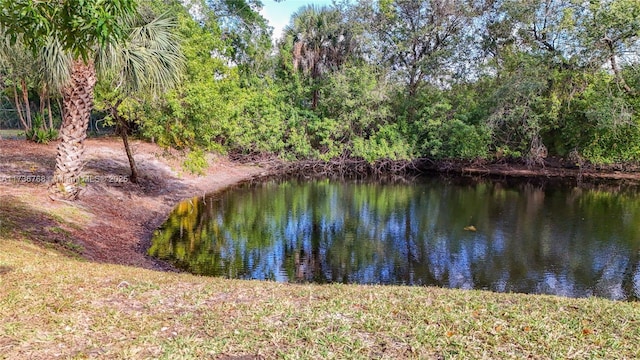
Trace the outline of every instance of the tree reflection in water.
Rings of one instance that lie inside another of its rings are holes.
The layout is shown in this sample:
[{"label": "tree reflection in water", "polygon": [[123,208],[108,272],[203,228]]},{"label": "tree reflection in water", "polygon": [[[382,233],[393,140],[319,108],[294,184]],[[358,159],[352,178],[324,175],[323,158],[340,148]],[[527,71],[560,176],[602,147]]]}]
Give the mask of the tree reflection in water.
[{"label": "tree reflection in water", "polygon": [[[552,185],[512,184],[429,178],[408,184],[385,184],[368,182],[298,181],[271,181],[237,187],[201,200],[197,198],[179,204],[162,228],[156,232],[150,252],[154,256],[173,261],[178,266],[194,273],[234,278],[325,283],[329,282],[434,285],[453,288],[482,289],[504,292],[546,293],[572,297],[599,296],[615,299],[637,299],[640,295],[640,196],[635,189],[615,191]],[[464,230],[472,224],[478,231]]]}]

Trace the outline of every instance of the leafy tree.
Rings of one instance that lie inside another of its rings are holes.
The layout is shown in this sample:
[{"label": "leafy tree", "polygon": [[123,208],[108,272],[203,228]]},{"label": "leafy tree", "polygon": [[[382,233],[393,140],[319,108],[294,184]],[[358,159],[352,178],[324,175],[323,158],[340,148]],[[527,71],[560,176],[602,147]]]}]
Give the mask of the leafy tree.
[{"label": "leafy tree", "polygon": [[[247,1],[245,7],[242,1],[205,2],[195,0],[187,2],[187,7],[177,6],[171,8],[178,20],[177,31],[182,40],[182,49],[186,59],[185,74],[182,82],[173,90],[168,92],[151,106],[144,107],[138,114],[143,135],[156,141],[162,146],[172,146],[182,149],[202,149],[222,151],[239,149],[243,152],[262,151],[270,152],[280,148],[277,144],[282,137],[281,125],[275,124],[276,119],[282,124],[285,120],[279,113],[274,103],[280,99],[264,67],[269,64],[266,47],[262,47],[262,40],[250,36],[263,37],[263,32],[250,30],[266,25],[256,10],[259,4]],[[237,48],[237,42],[241,38],[247,41],[243,48]]]},{"label": "leafy tree", "polygon": [[[597,122],[587,114],[591,112],[583,107],[582,97],[595,89],[592,85],[603,77],[603,68],[608,64],[623,92],[633,94],[621,75],[618,60],[631,60],[633,55],[623,56],[637,39],[637,27],[634,14],[638,7],[637,2],[613,1],[578,3],[566,0],[495,1],[493,8],[485,16],[484,49],[490,56],[497,75],[492,98],[492,113],[487,122],[493,130],[495,145],[498,151],[525,157],[534,162],[540,162],[547,152],[545,144],[552,147],[548,151],[564,156],[602,142],[596,139],[618,125],[622,118],[632,119],[633,106],[621,105],[626,101],[615,89],[598,86],[598,102],[601,112],[612,116],[600,116]],[[612,120],[606,128],[601,126],[606,119]],[[615,46],[606,40],[614,40]],[[608,149],[612,154],[618,150]]]},{"label": "leafy tree", "polygon": [[591,44],[609,61],[611,69],[615,76],[617,82],[628,95],[635,95],[636,91],[629,86],[623,76],[618,62],[625,54],[629,56],[638,55],[638,49],[640,38],[640,5],[637,1],[627,0],[602,0],[590,2],[589,10],[591,14],[589,23],[586,27],[586,38],[591,40]]},{"label": "leafy tree", "polygon": [[126,40],[118,44],[109,46],[97,52],[97,58],[101,69],[105,70],[101,76],[100,93],[98,99],[97,108],[107,112],[110,119],[114,121],[123,140],[131,171],[130,181],[137,183],[139,177],[137,167],[129,143],[128,134],[135,121],[123,112],[123,108],[134,106],[144,103],[145,98],[157,96],[171,88],[179,81],[184,61],[180,48],[178,39],[174,31],[176,25],[174,19],[165,13],[157,17],[152,15],[148,20],[140,16],[130,18],[128,26],[130,33]]},{"label": "leafy tree", "polygon": [[11,88],[11,93],[6,96],[12,99],[21,124],[23,128],[26,132],[32,129],[32,118],[29,94],[30,86],[35,80],[33,75],[39,73],[38,64],[33,55],[29,50],[25,48],[24,44],[18,39],[11,45],[7,39],[0,43],[0,68],[2,72],[3,85]]},{"label": "leafy tree", "polygon": [[238,67],[242,82],[249,82],[271,71],[270,55],[272,46],[271,35],[271,30],[266,19],[259,13],[263,3],[259,0],[188,0],[183,2],[188,4],[198,13],[197,20],[204,24],[215,25],[220,31],[221,40],[227,45],[223,50],[221,54],[227,58],[230,64]]},{"label": "leafy tree", "polygon": [[185,58],[185,64],[183,81],[163,96],[152,106],[141,109],[139,117],[143,135],[156,141],[163,146],[172,146],[180,149],[191,148],[220,149],[227,141],[224,133],[229,124],[228,119],[232,109],[232,99],[240,90],[237,68],[229,66],[229,58],[225,56],[227,45],[222,38],[222,31],[213,17],[204,17],[201,22],[196,21],[185,8],[179,7],[175,12],[178,22],[176,30],[181,40],[181,48]]},{"label": "leafy tree", "polygon": [[371,163],[381,159],[408,159],[413,155],[411,149],[395,124],[395,120],[389,96],[394,86],[385,78],[386,72],[382,68],[356,62],[347,64],[343,68],[328,75],[320,88],[320,94],[323,100],[317,110],[323,118],[333,119],[332,134],[328,140],[339,156],[349,155],[364,159]]},{"label": "leafy tree", "polygon": [[383,60],[406,85],[408,95],[412,100],[427,80],[435,81],[446,77],[446,63],[450,60],[449,56],[460,42],[462,34],[470,19],[470,8],[465,1],[432,0],[424,1],[402,0],[380,0],[377,4],[377,11],[371,21],[375,22],[374,28],[377,34]]},{"label": "leafy tree", "polygon": [[46,45],[50,38],[58,42],[71,54],[73,60],[68,72],[56,74],[62,87],[64,115],[61,133],[62,142],[59,144],[53,183],[51,187],[52,196],[67,199],[74,199],[79,192],[78,183],[83,164],[84,141],[91,111],[93,107],[93,89],[96,82],[95,66],[91,57],[97,48],[104,48],[111,44],[120,42],[126,35],[123,19],[132,15],[135,10],[135,3],[131,0],[115,0],[111,1],[97,0],[70,0],[62,2],[46,2],[31,0],[1,0],[0,5],[3,10],[0,14],[0,27],[15,42],[20,36],[25,44],[35,52]]}]

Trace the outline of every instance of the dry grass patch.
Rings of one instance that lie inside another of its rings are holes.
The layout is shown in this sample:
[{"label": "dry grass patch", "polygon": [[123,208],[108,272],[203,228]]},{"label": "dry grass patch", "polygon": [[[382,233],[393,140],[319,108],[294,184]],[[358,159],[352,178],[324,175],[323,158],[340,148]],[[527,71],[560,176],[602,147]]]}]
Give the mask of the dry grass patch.
[{"label": "dry grass patch", "polygon": [[640,307],[638,303],[615,302],[602,299],[578,299],[415,287],[320,285],[294,285],[265,282],[226,280],[144,270],[130,267],[82,262],[27,242],[0,237],[0,358],[95,358],[138,359],[155,358],[178,359],[222,358],[242,355],[293,358],[640,358]]}]

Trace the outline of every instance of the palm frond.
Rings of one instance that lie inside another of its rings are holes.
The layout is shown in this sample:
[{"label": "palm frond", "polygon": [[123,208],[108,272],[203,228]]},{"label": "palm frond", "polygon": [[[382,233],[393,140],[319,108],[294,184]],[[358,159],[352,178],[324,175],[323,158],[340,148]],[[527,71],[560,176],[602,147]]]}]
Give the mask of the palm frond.
[{"label": "palm frond", "polygon": [[119,82],[125,92],[149,91],[153,94],[159,94],[176,85],[180,80],[184,64],[184,58],[181,51],[179,37],[175,34],[176,22],[165,13],[148,22],[135,25],[131,27],[129,36],[126,43],[105,48],[98,51],[96,59],[98,70],[103,73],[110,72]]},{"label": "palm frond", "polygon": [[69,52],[64,50],[63,46],[58,39],[50,37],[45,40],[45,45],[40,51],[39,58],[41,66],[41,73],[45,84],[51,89],[59,91],[69,82],[71,76],[71,72],[73,57]]},{"label": "palm frond", "polygon": [[343,64],[353,51],[354,46],[351,33],[345,26],[341,14],[338,10],[327,7],[317,7],[313,5],[307,5],[294,14],[292,24],[287,27],[287,33],[293,43],[292,47],[293,67],[312,77],[317,78],[330,69],[337,69]]}]

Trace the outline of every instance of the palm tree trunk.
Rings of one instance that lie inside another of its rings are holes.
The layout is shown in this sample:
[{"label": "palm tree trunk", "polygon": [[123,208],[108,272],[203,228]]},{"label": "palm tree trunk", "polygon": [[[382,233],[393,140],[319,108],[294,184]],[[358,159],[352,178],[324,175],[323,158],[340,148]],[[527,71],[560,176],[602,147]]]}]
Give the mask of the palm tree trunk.
[{"label": "palm tree trunk", "polygon": [[56,167],[53,180],[50,189],[51,199],[61,199],[72,200],[78,197],[80,176],[83,166],[84,141],[86,137],[90,116],[93,106],[93,93],[96,80],[95,68],[92,62],[86,63],[77,58],[73,63],[70,82],[63,90],[63,122],[60,134],[62,140],[57,149]]}]

